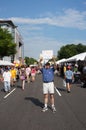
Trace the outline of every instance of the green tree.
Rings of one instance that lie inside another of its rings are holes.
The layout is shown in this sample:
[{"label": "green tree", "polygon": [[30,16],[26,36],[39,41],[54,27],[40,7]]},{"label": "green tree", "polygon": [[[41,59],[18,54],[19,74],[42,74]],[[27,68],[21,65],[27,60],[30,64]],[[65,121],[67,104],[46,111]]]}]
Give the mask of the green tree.
[{"label": "green tree", "polygon": [[76,50],[78,54],[84,52],[86,52],[86,45],[82,45],[80,42],[76,47]]},{"label": "green tree", "polygon": [[10,56],[15,54],[16,52],[16,43],[13,42],[13,38],[11,33],[6,29],[4,29],[0,28],[0,56],[1,58],[5,56]]},{"label": "green tree", "polygon": [[59,59],[68,58],[80,53],[85,52],[86,52],[86,46],[81,44],[80,42],[78,45],[72,44],[67,44],[66,46],[62,46],[58,52],[57,56],[58,58]]},{"label": "green tree", "polygon": [[26,65],[30,65],[38,62],[37,61],[37,60],[33,58],[25,57],[25,61]]}]

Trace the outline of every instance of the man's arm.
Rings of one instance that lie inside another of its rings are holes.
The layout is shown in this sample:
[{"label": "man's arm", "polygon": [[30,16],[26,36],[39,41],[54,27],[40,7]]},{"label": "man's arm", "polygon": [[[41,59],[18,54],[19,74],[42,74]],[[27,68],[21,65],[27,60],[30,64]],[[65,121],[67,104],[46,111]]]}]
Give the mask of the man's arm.
[{"label": "man's arm", "polygon": [[54,65],[54,69],[58,69],[57,68],[55,57],[54,55],[52,58]]},{"label": "man's arm", "polygon": [[38,64],[38,68],[41,69],[42,68],[42,64],[43,58],[40,58]]}]

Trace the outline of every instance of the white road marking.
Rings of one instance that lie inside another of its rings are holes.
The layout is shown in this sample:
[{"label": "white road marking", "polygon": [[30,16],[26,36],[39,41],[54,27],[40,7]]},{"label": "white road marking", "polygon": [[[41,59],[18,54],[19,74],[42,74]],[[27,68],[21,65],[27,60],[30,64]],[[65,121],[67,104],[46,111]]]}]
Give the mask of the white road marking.
[{"label": "white road marking", "polygon": [[61,94],[55,86],[55,89],[59,96],[63,96]]},{"label": "white road marking", "polygon": [[7,98],[10,94],[11,96],[11,92],[12,94],[16,89],[15,87],[12,91],[7,94],[4,98]]}]

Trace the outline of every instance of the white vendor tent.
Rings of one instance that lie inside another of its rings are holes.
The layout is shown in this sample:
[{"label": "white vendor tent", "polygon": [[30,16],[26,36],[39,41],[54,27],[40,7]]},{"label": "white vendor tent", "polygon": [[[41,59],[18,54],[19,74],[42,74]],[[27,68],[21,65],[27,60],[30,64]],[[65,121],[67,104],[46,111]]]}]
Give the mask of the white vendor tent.
[{"label": "white vendor tent", "polygon": [[64,58],[62,59],[57,61],[56,64],[59,64],[65,62],[67,60]]},{"label": "white vendor tent", "polygon": [[66,58],[66,62],[77,61],[82,60],[80,61],[84,61],[86,58],[86,52],[84,52],[79,54],[78,54],[67,59]]},{"label": "white vendor tent", "polygon": [[14,66],[14,64],[10,62],[2,60],[0,60],[0,67],[1,65],[6,66]]}]

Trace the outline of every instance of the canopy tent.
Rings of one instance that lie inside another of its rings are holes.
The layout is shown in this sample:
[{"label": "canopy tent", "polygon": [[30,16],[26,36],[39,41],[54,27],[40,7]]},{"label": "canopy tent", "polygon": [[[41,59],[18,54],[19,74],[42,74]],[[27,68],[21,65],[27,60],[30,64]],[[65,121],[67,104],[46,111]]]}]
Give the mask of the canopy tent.
[{"label": "canopy tent", "polygon": [[65,62],[67,60],[64,58],[62,59],[57,61],[56,64],[59,64]]},{"label": "canopy tent", "polygon": [[85,52],[78,54],[67,59],[66,58],[66,62],[79,61],[79,60],[84,61],[86,58],[86,52]]},{"label": "canopy tent", "polygon": [[10,62],[6,61],[0,60],[0,67],[1,65],[6,66],[14,66],[14,64]]}]

